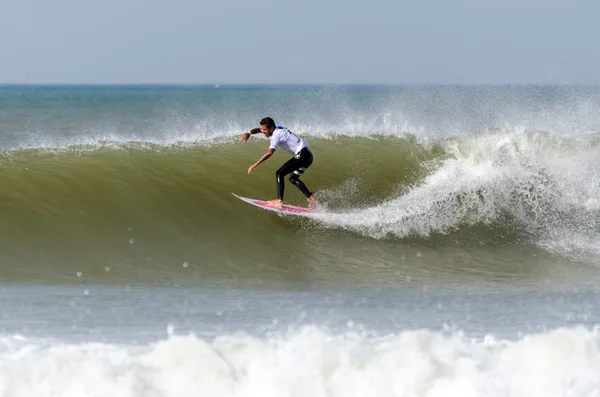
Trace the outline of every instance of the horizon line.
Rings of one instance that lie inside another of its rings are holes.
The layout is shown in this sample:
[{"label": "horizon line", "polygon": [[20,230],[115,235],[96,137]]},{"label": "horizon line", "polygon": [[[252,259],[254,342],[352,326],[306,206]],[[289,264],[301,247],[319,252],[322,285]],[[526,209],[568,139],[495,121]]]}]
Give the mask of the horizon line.
[{"label": "horizon line", "polygon": [[304,87],[315,86],[353,86],[357,87],[372,86],[392,87],[411,86],[517,86],[600,86],[600,83],[578,83],[550,82],[543,83],[527,82],[477,83],[392,83],[196,83],[174,82],[104,82],[100,83],[88,82],[0,82],[0,87],[19,86],[89,86],[128,86],[185,87],[211,87],[215,88],[226,87],[246,87],[269,86],[273,87],[292,86]]}]

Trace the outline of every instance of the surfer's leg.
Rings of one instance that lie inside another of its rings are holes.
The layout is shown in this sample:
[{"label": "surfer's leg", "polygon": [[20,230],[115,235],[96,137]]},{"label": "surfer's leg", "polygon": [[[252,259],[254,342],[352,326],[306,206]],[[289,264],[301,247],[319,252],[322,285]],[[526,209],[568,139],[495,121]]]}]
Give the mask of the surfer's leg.
[{"label": "surfer's leg", "polygon": [[307,198],[311,196],[313,194],[308,189],[304,183],[299,179],[299,175],[303,172],[301,167],[299,170],[295,171],[291,174],[289,178],[290,182],[299,188],[300,190]]},{"label": "surfer's leg", "polygon": [[284,178],[287,174],[289,174],[298,168],[298,160],[294,157],[281,166],[276,172],[276,178],[277,194],[278,200],[284,201],[283,200],[285,187]]},{"label": "surfer's leg", "polygon": [[314,199],[312,196],[312,194],[303,182],[299,178],[313,162],[313,157],[311,152],[307,149],[303,149],[299,154],[298,158],[297,167],[292,172],[289,178],[290,182],[299,188],[302,193],[312,202]]}]

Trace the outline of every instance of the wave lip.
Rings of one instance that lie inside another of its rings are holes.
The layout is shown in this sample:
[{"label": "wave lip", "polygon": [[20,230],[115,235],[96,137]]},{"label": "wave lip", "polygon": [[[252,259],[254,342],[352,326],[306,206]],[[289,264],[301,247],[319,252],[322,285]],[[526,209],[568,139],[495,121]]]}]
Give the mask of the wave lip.
[{"label": "wave lip", "polygon": [[255,126],[263,116],[272,116],[279,123],[304,136],[322,139],[345,137],[370,138],[380,136],[404,138],[411,134],[424,142],[489,130],[512,132],[522,130],[542,130],[558,135],[575,137],[598,132],[600,128],[600,90],[594,86],[294,86],[235,86],[218,88],[207,86],[186,87],[180,86],[105,86],[43,87],[35,86],[7,87],[0,87],[0,149],[7,150],[46,148],[60,148],[83,144],[93,145],[105,141],[121,143],[134,142],[150,142],[166,145],[182,143],[200,145],[226,139],[233,139],[248,128]]}]

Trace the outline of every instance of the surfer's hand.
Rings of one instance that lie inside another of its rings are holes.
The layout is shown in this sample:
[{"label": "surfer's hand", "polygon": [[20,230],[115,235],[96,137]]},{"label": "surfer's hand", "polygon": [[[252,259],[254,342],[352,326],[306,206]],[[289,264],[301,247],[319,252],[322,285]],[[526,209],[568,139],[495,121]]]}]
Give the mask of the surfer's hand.
[{"label": "surfer's hand", "polygon": [[255,165],[253,165],[249,167],[248,170],[248,174],[250,174],[255,167]]},{"label": "surfer's hand", "polygon": [[246,132],[242,134],[239,139],[239,142],[242,142],[248,140],[250,137],[250,133],[248,132]]}]

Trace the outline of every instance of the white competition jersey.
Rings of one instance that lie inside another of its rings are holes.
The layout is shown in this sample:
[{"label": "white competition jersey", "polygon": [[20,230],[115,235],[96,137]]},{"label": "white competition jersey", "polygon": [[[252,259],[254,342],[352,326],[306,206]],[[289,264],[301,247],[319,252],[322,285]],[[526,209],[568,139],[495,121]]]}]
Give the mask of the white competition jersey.
[{"label": "white competition jersey", "polygon": [[285,127],[281,126],[276,126],[274,131],[270,138],[270,148],[275,149],[279,146],[283,149],[293,154],[299,153],[303,148],[307,148],[309,147],[308,143],[304,139],[300,138]]}]

